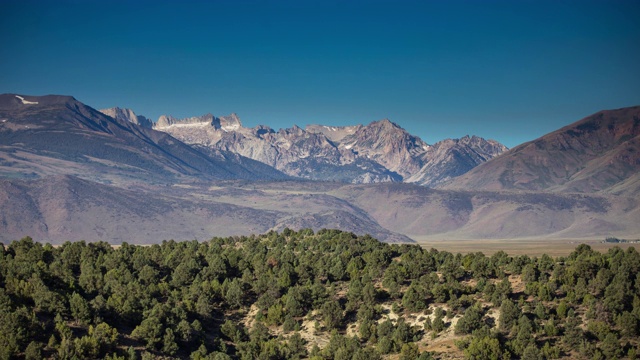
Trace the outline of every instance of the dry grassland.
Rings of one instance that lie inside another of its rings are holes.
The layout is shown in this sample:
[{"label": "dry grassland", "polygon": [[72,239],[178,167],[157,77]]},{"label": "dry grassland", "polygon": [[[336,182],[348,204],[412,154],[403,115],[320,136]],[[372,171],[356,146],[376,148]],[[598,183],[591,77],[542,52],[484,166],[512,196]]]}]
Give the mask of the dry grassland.
[{"label": "dry grassland", "polygon": [[445,251],[464,254],[474,252],[481,252],[489,256],[501,250],[506,252],[509,256],[520,255],[539,256],[546,253],[547,255],[555,257],[560,256],[566,256],[575,250],[575,248],[581,244],[587,244],[597,251],[606,252],[611,248],[618,246],[624,249],[632,246],[640,251],[640,243],[633,244],[625,243],[618,244],[608,243],[601,243],[602,240],[560,239],[528,240],[520,240],[500,239],[498,240],[419,240],[416,243],[427,249],[434,248],[440,251]]}]

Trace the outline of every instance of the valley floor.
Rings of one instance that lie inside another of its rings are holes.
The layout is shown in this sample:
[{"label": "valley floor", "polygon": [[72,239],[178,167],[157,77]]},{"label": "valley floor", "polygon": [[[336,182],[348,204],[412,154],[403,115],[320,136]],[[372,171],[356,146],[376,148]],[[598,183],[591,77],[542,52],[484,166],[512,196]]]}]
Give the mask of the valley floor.
[{"label": "valley floor", "polygon": [[630,247],[634,247],[640,251],[640,243],[603,243],[601,239],[511,239],[451,240],[444,240],[422,239],[412,236],[420,246],[426,249],[436,248],[439,251],[445,251],[465,254],[477,252],[481,252],[488,256],[502,250],[511,256],[523,255],[538,256],[545,254],[556,257],[559,256],[568,256],[579,244],[587,244],[594,250],[604,253],[617,246],[623,249]]}]

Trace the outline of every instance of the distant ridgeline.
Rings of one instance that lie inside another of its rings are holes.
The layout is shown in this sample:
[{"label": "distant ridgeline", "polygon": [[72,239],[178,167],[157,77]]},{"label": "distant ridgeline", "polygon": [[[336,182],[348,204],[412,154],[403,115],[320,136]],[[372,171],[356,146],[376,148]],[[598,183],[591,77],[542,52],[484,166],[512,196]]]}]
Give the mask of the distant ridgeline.
[{"label": "distant ridgeline", "polygon": [[[74,358],[143,359],[160,358],[205,359],[379,359],[398,353],[400,359],[461,358],[528,359],[636,357],[640,340],[640,255],[632,246],[625,250],[616,247],[603,255],[582,244],[566,258],[510,256],[501,251],[487,258],[481,252],[464,255],[426,249],[413,245],[388,245],[372,238],[334,230],[303,230],[296,232],[286,229],[282,233],[270,232],[260,236],[216,238],[206,242],[165,241],[160,245],[114,247],[107,243],[68,242],[56,248],[25,238],[0,247],[0,358]],[[456,347],[447,346],[454,338]]]}]

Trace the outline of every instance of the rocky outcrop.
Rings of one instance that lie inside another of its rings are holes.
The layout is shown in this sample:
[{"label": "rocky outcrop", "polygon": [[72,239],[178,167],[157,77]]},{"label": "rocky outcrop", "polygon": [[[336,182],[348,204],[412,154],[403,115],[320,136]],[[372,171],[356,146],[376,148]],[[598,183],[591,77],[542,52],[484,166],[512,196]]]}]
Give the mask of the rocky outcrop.
[{"label": "rocky outcrop", "polygon": [[221,130],[225,132],[239,130],[242,126],[241,121],[235,113],[228,116],[216,117],[209,113],[201,116],[178,119],[169,115],[164,115],[160,116],[157,122],[152,126],[156,129],[161,130],[174,127],[179,128],[188,128],[200,126],[209,126],[216,130]]},{"label": "rocky outcrop", "polygon": [[143,116],[136,115],[133,110],[124,108],[114,107],[113,108],[103,109],[99,110],[100,112],[117,120],[130,122],[145,128],[152,128],[153,122],[149,119]]},{"label": "rocky outcrop", "polygon": [[173,126],[180,126],[203,125],[209,125],[214,126],[214,117],[211,113],[199,116],[181,119],[177,119],[172,116],[163,115],[159,117],[158,121],[154,124],[154,128],[159,129],[167,128]]}]

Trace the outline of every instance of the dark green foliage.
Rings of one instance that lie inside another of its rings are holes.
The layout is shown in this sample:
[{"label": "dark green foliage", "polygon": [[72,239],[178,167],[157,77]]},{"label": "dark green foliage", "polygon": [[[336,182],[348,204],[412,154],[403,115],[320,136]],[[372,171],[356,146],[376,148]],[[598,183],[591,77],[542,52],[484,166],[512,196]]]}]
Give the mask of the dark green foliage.
[{"label": "dark green foliage", "polygon": [[587,329],[591,335],[597,338],[602,341],[611,331],[610,326],[606,323],[605,322],[596,320],[597,321],[592,321],[588,323]]},{"label": "dark green foliage", "polygon": [[174,355],[178,349],[178,347],[176,343],[176,339],[172,329],[171,328],[167,328],[164,335],[163,339],[162,352],[170,355]]},{"label": "dark green foliage", "polygon": [[512,292],[512,288],[509,280],[506,276],[502,281],[497,284],[491,296],[491,300],[495,306],[500,306],[503,300],[508,298]]},{"label": "dark green foliage", "polygon": [[527,264],[522,270],[522,280],[527,283],[531,283],[534,282],[538,280],[539,272],[537,268],[534,264]]},{"label": "dark green foliage", "polygon": [[537,318],[543,320],[547,318],[547,311],[545,307],[542,303],[537,303],[535,308],[534,312]]},{"label": "dark green foliage", "polygon": [[546,359],[556,359],[560,358],[560,351],[558,347],[556,346],[551,346],[549,342],[545,342],[544,346],[542,347],[541,351],[543,355]]},{"label": "dark green foliage", "polygon": [[616,317],[616,323],[620,329],[621,335],[627,337],[631,338],[635,337],[639,335],[638,330],[638,319],[632,313],[628,312],[624,312]]},{"label": "dark green foliage", "polygon": [[551,337],[556,336],[560,333],[559,332],[558,325],[556,324],[555,317],[554,319],[553,317],[548,320],[544,326],[544,331],[546,335]]},{"label": "dark green foliage", "polygon": [[445,327],[445,324],[443,320],[444,316],[444,312],[439,306],[435,311],[434,318],[432,322],[431,328],[437,333],[443,331]]},{"label": "dark green foliage", "polygon": [[90,310],[87,301],[80,295],[74,292],[69,300],[71,313],[73,317],[77,322],[82,324],[86,324],[90,321],[91,317]]},{"label": "dark green foliage", "polygon": [[288,353],[290,359],[299,359],[307,355],[307,351],[305,345],[305,341],[297,331],[289,339],[287,343]]},{"label": "dark green foliage", "polygon": [[395,344],[396,350],[400,350],[403,344],[405,344],[411,341],[413,337],[413,332],[411,327],[401,318],[400,318],[393,333],[392,338]]},{"label": "dark green foliage", "polygon": [[283,331],[288,332],[286,333],[293,331],[295,328],[297,323],[296,322],[290,315],[286,315],[283,324]]},{"label": "dark green foliage", "polygon": [[402,304],[408,311],[413,312],[417,312],[422,310],[426,308],[427,304],[427,290],[423,286],[412,283],[409,287],[405,292],[402,299]]},{"label": "dark green foliage", "polygon": [[237,323],[227,319],[221,328],[221,333],[225,336],[230,340],[237,343],[243,341],[246,336],[244,327]]},{"label": "dark green foliage", "polygon": [[116,346],[119,335],[118,331],[114,328],[105,323],[101,323],[95,326],[89,326],[89,335],[98,345],[100,354],[104,354],[112,352]]},{"label": "dark green foliage", "polygon": [[[367,236],[361,237],[335,230],[286,232],[247,237],[215,238],[203,243],[166,241],[156,246],[134,246],[124,243],[117,249],[105,243],[66,243],[56,248],[26,238],[0,247],[0,358],[65,358],[150,359],[154,358],[211,359],[297,359],[306,358],[375,360],[388,353],[392,358],[429,359],[432,355],[418,350],[454,323],[462,352],[470,359],[549,359],[579,355],[589,358],[635,358],[640,328],[640,256],[635,249],[612,249],[603,255],[582,244],[568,258],[510,256],[500,251],[488,258],[481,253],[461,255],[407,245],[386,245]],[[308,351],[299,330],[304,322],[318,323],[315,331],[324,337],[331,333],[328,345]],[[524,293],[513,291],[512,281],[525,281]],[[424,321],[424,326],[410,326],[411,320]],[[258,309],[254,318],[249,314],[251,309]],[[397,320],[383,320],[388,315]],[[244,325],[252,324],[249,332]]]},{"label": "dark green foliage", "polygon": [[25,359],[28,360],[37,360],[42,359],[42,354],[43,344],[39,342],[35,341],[31,341],[25,350]]},{"label": "dark green foliage", "polygon": [[562,319],[566,317],[569,309],[566,301],[564,300],[562,300],[557,307],[556,310],[557,315]]},{"label": "dark green foliage", "polygon": [[343,311],[340,305],[337,301],[333,300],[329,300],[321,307],[323,321],[326,328],[330,330],[336,328],[340,323],[343,318]]},{"label": "dark green foliage", "polygon": [[466,334],[471,334],[474,330],[478,329],[483,325],[482,320],[483,315],[483,311],[479,305],[476,305],[471,307],[466,310],[463,317],[459,319],[456,325],[454,330],[455,334],[459,335]]},{"label": "dark green foliage", "polygon": [[140,340],[144,341],[147,348],[151,350],[156,348],[159,344],[162,339],[162,336],[164,332],[164,328],[161,321],[158,317],[154,316],[149,316],[143,320],[141,324],[135,328],[131,334],[131,336]]},{"label": "dark green foliage", "polygon": [[533,325],[526,315],[522,315],[518,320],[517,327],[517,332],[515,338],[510,342],[511,348],[514,353],[519,355],[524,356],[524,352],[527,348],[531,347],[535,347],[534,332]]},{"label": "dark green foliage", "polygon": [[420,353],[418,348],[417,345],[413,344],[404,344],[402,347],[400,354],[400,360],[414,360],[419,358],[420,357]]},{"label": "dark green foliage", "polygon": [[502,302],[500,309],[500,330],[506,332],[510,332],[512,328],[517,322],[521,315],[521,311],[518,306],[518,305],[507,299]]},{"label": "dark green foliage", "polygon": [[484,337],[474,337],[465,350],[464,348],[464,354],[467,359],[484,359],[491,360],[508,359],[509,357],[503,355],[503,350],[498,339],[486,336]]},{"label": "dark green foliage", "polygon": [[622,349],[620,345],[619,341],[616,335],[612,333],[608,333],[604,339],[601,345],[601,350],[604,356],[608,359],[614,359],[620,357],[622,354]]},{"label": "dark green foliage", "polygon": [[234,308],[239,308],[242,304],[244,293],[240,281],[235,279],[229,282],[225,281],[222,287],[226,287],[225,296],[226,303],[230,306]]},{"label": "dark green foliage", "polygon": [[21,307],[14,309],[10,306],[5,306],[0,313],[0,358],[7,358],[19,352],[34,338],[37,333],[38,327],[38,322],[34,315],[25,307]]},{"label": "dark green foliage", "polygon": [[524,350],[522,354],[521,360],[542,360],[544,359],[541,351],[533,344],[529,344]]},{"label": "dark green foliage", "polygon": [[393,351],[393,341],[387,336],[383,336],[378,338],[377,350],[382,354],[387,354]]},{"label": "dark green foliage", "polygon": [[580,320],[574,315],[567,317],[564,329],[563,342],[570,347],[574,347],[578,346],[583,338],[583,334],[582,329],[578,326],[580,326]]}]

